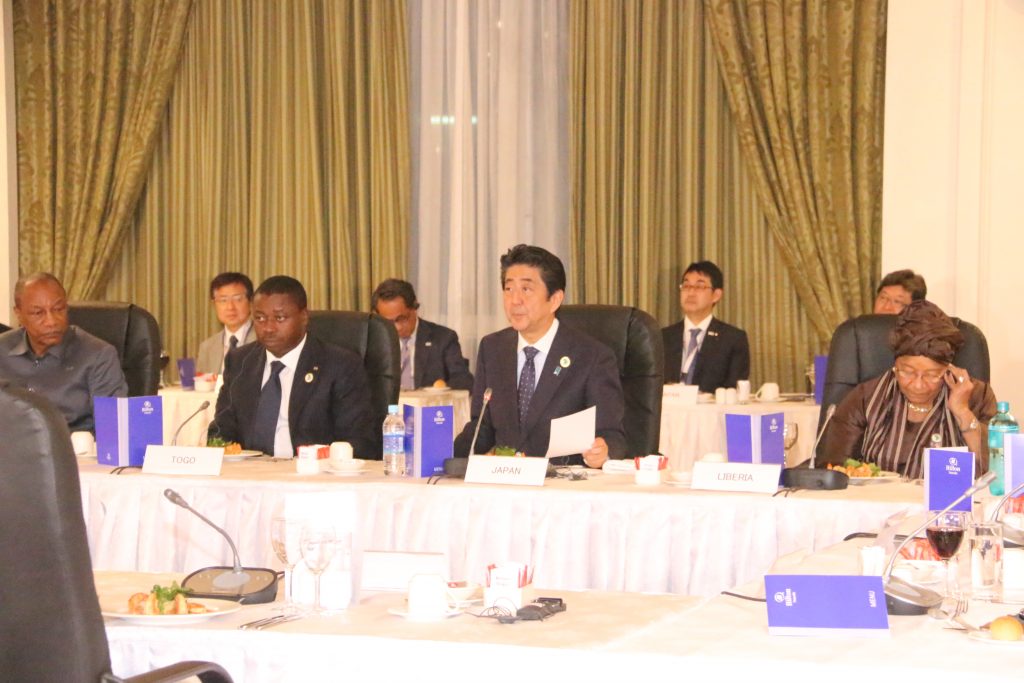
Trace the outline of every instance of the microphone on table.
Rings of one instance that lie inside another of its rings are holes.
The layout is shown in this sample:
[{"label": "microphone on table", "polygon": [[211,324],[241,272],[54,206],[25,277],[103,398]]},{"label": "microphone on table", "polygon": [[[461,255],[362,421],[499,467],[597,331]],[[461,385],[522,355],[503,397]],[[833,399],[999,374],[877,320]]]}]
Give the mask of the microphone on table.
[{"label": "microphone on table", "polygon": [[[1004,522],[1002,526],[1004,544],[1010,547],[1024,547],[1024,530],[1019,529]],[[1024,490],[1024,483],[1021,483],[1013,489],[1009,491],[999,500],[990,517],[990,522],[998,522],[1000,514],[1008,500]]]},{"label": "microphone on table", "polygon": [[223,598],[233,598],[247,604],[254,604],[270,602],[276,598],[278,575],[273,569],[243,567],[235,544],[225,530],[215,524],[188,504],[180,494],[169,488],[164,490],[164,496],[172,503],[192,513],[223,536],[228,543],[233,553],[233,567],[219,566],[203,568],[193,572],[182,581],[182,587],[191,590],[196,597]]},{"label": "microphone on table", "polygon": [[[850,478],[845,474],[837,471],[825,469],[821,470],[815,470],[816,450],[836,411],[836,404],[831,404],[826,411],[824,422],[819,430],[812,446],[810,458],[793,467],[784,469],[782,475],[782,486],[789,488],[828,490],[839,490],[847,488]],[[809,463],[809,468],[802,468],[805,463]]]},{"label": "microphone on table", "polygon": [[[468,457],[464,458],[459,458],[453,457],[445,460],[443,465],[445,474],[454,477],[464,477],[468,466]],[[484,390],[482,400],[482,407],[477,419],[473,436],[468,453],[469,457],[473,455],[483,418],[489,403],[492,397],[492,389],[489,387]]]},{"label": "microphone on table", "polygon": [[176,446],[177,439],[179,436],[183,428],[194,418],[202,412],[209,408],[210,404],[210,400],[205,400],[196,410],[179,425],[173,436],[171,445]]},{"label": "microphone on table", "polygon": [[922,531],[926,529],[931,523],[963,501],[987,486],[997,477],[995,471],[989,471],[976,480],[974,484],[942,510],[930,514],[924,523],[911,533],[907,535],[897,547],[888,562],[882,575],[882,580],[885,591],[888,614],[903,615],[916,615],[925,614],[931,608],[940,605],[944,597],[935,591],[909,583],[891,574],[901,550]]}]

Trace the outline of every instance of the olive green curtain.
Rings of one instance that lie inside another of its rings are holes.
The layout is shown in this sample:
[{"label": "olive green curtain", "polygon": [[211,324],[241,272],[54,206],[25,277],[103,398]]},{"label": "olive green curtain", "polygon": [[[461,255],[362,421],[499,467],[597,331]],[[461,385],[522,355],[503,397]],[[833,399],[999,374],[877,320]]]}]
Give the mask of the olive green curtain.
[{"label": "olive green curtain", "polygon": [[880,268],[884,69],[887,0],[705,0],[705,12],[747,165],[769,226],[801,299],[819,335],[826,336],[847,317],[869,311]]},{"label": "olive green curtain", "polygon": [[634,305],[648,311],[665,326],[681,318],[677,285],[688,262],[709,258],[723,268],[726,292],[715,315],[746,330],[751,340],[753,382],[779,381],[786,390],[806,390],[804,372],[814,353],[822,350],[825,340],[814,334],[783,261],[774,244],[751,181],[744,168],[739,140],[706,30],[701,0],[574,0],[570,20],[572,154],[574,192],[572,228],[575,288],[584,302]]},{"label": "olive green curtain", "polygon": [[13,11],[19,192],[19,270],[24,274],[40,270],[51,271],[62,280],[71,298],[88,299],[101,294],[129,229],[150,164],[179,60],[192,0],[13,0]]},{"label": "olive green curtain", "polygon": [[246,272],[256,283],[272,274],[292,274],[306,285],[312,308],[368,309],[371,290],[380,279],[405,273],[409,192],[405,3],[350,0],[272,2],[268,0],[197,0],[168,114],[134,226],[106,295],[108,299],[131,300],[151,310],[160,322],[165,346],[172,357],[195,354],[200,341],[218,328],[208,297],[208,281],[221,270]]}]

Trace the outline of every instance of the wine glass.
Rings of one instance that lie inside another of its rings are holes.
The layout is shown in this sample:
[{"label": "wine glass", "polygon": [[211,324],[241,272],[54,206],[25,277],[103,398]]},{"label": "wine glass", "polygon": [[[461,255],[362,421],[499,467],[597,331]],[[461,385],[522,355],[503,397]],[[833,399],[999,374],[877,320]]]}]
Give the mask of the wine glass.
[{"label": "wine glass", "polygon": [[950,559],[958,552],[964,537],[967,520],[967,513],[962,511],[949,511],[941,514],[926,528],[926,533],[930,546],[945,564],[946,577],[945,598],[954,598],[957,592],[955,578],[951,572]]},{"label": "wine glass", "polygon": [[798,440],[799,432],[798,424],[794,422],[784,423],[784,428],[783,441],[785,453],[785,461],[788,465],[790,461],[789,455],[792,448],[794,447]]},{"label": "wine glass", "polygon": [[286,566],[286,579],[285,604],[282,610],[286,613],[291,613],[299,611],[294,601],[293,587],[294,569],[301,557],[300,540],[303,523],[283,517],[274,517],[271,522],[271,541],[273,549],[278,558]]},{"label": "wine glass", "polygon": [[301,533],[300,542],[301,554],[306,565],[315,577],[315,586],[314,613],[320,615],[325,611],[321,603],[320,592],[322,574],[330,564],[337,549],[337,537],[333,526],[312,523],[304,526]]}]

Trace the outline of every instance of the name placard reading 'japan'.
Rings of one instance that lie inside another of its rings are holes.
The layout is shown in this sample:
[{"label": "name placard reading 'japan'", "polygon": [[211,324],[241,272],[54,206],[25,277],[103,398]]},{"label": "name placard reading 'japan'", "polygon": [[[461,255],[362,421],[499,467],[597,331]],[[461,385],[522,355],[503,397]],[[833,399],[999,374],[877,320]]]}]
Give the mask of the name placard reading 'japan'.
[{"label": "name placard reading 'japan'", "polygon": [[778,489],[782,465],[774,464],[760,464],[725,462],[707,462],[699,461],[694,463],[691,489],[750,492],[774,494]]},{"label": "name placard reading 'japan'", "polygon": [[149,445],[147,449],[142,469],[144,473],[170,475],[193,475],[220,476],[225,449],[214,447],[196,447]]},{"label": "name placard reading 'japan'", "polygon": [[465,477],[467,483],[505,484],[514,485],[543,486],[547,472],[548,458],[477,455],[471,455],[469,459]]}]

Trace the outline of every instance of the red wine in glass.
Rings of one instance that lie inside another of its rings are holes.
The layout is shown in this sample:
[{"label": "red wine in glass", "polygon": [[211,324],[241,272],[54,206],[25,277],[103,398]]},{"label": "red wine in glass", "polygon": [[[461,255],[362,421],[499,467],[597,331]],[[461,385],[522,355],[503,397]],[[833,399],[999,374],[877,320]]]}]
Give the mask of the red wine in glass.
[{"label": "red wine in glass", "polygon": [[926,533],[931,546],[942,560],[948,560],[956,554],[962,543],[964,535],[964,527],[931,527],[927,528]]}]

